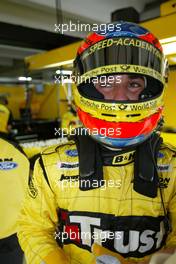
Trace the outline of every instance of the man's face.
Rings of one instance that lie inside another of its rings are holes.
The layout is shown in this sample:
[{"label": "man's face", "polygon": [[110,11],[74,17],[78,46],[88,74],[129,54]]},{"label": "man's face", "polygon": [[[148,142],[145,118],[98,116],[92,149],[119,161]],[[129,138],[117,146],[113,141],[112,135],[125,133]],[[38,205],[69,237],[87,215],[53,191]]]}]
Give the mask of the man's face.
[{"label": "man's face", "polygon": [[101,79],[96,83],[94,83],[95,87],[99,93],[100,92],[104,97],[104,99],[109,100],[119,100],[123,101],[130,100],[138,100],[141,93],[144,89],[145,88],[145,84],[144,77],[135,75],[129,75],[125,74],[121,75],[113,75],[109,77],[107,75],[106,82],[102,82]]}]

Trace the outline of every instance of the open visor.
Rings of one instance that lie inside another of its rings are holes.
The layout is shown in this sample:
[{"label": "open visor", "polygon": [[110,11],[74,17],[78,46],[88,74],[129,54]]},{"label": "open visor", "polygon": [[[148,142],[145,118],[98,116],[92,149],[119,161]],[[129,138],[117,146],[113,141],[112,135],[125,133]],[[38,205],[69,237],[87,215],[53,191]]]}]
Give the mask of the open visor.
[{"label": "open visor", "polygon": [[159,50],[152,45],[144,41],[138,39],[128,38],[115,38],[111,39],[106,39],[99,42],[95,44],[86,50],[79,56],[77,58],[74,63],[75,65],[75,70],[76,80],[77,84],[83,83],[88,79],[99,75],[115,73],[132,73],[146,75],[150,76],[164,83],[164,71],[165,62],[164,58]]}]

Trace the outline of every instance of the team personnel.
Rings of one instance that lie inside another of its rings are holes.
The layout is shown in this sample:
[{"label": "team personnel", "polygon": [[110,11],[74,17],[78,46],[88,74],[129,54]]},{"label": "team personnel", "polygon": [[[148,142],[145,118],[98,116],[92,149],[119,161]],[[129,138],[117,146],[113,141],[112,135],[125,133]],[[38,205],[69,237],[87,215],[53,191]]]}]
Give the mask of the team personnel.
[{"label": "team personnel", "polygon": [[68,105],[68,110],[63,116],[61,124],[61,129],[66,132],[63,134],[67,135],[65,134],[71,134],[69,133],[73,130],[72,129],[78,128],[77,127],[81,126],[81,124],[76,112],[75,108],[74,110],[74,105],[70,105],[72,104]]},{"label": "team personnel", "polygon": [[74,64],[74,72],[77,82],[74,91],[74,98],[78,115],[85,129],[78,129],[73,139],[54,148],[49,148],[42,153],[35,166],[33,178],[29,181],[29,194],[26,198],[19,225],[19,239],[29,264],[96,264],[108,264],[131,263],[149,264],[152,255],[156,252],[173,253],[176,247],[176,156],[175,149],[171,146],[164,144],[158,133],[163,121],[163,96],[167,81],[167,64],[160,43],[152,33],[140,26],[132,23],[120,21],[113,24],[107,24],[105,32],[98,31],[91,34],[84,40],[78,51]]},{"label": "team personnel", "polygon": [[12,117],[11,111],[7,108],[7,106],[0,103],[0,121],[1,119],[0,124],[0,133],[7,137],[8,137],[8,135],[11,129]]},{"label": "team personnel", "polygon": [[0,224],[0,263],[9,264],[18,264],[22,263],[23,256],[23,252],[20,247],[17,237],[17,221],[21,207],[22,202],[27,188],[29,175],[29,163],[25,155],[21,151],[16,144],[8,141],[0,136],[0,144],[1,148],[0,157]]}]

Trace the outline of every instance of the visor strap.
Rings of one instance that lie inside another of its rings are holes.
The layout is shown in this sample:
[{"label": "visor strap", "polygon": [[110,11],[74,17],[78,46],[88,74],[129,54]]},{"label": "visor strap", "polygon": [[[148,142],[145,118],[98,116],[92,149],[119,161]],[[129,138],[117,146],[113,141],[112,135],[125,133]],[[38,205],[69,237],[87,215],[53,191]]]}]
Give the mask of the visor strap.
[{"label": "visor strap", "polygon": [[147,80],[146,76],[143,76],[144,80],[144,89],[147,88]]}]

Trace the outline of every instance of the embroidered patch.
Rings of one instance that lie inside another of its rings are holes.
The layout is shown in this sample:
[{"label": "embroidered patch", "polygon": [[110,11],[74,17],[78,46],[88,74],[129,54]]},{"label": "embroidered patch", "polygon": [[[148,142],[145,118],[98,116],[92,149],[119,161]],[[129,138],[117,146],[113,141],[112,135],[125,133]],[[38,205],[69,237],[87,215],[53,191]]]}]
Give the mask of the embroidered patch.
[{"label": "embroidered patch", "polygon": [[71,156],[69,157],[74,157],[78,156],[78,152],[77,149],[72,149],[74,150],[67,150],[65,151],[66,155]]}]

